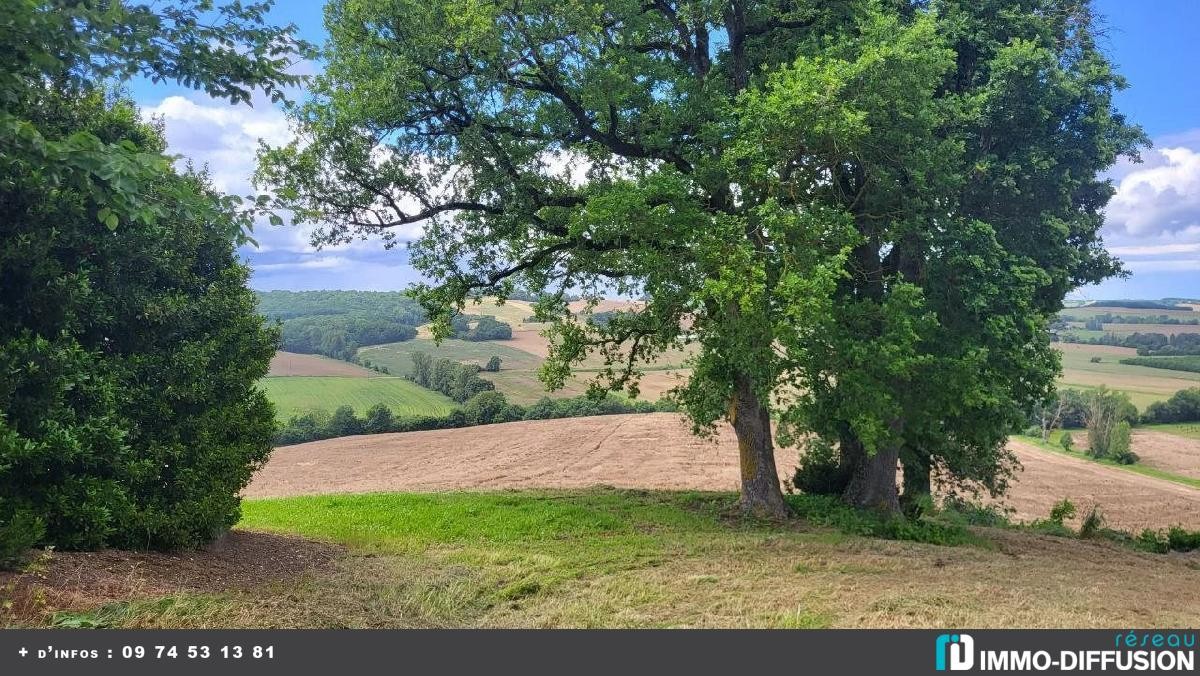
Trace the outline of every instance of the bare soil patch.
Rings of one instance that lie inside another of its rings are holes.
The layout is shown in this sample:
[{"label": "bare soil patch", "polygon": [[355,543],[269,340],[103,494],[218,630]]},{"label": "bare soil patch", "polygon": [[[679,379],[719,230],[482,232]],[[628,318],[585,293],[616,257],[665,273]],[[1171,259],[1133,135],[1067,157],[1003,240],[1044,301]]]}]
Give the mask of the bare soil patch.
[{"label": "bare soil patch", "polygon": [[268,377],[277,376],[337,376],[368,377],[374,375],[373,371],[348,362],[333,359],[318,355],[303,354],[280,351],[271,360]]},{"label": "bare soil patch", "polygon": [[252,531],[234,530],[202,549],[177,553],[137,552],[110,549],[93,552],[55,552],[32,565],[29,573],[0,572],[0,600],[13,600],[10,620],[33,619],[52,611],[91,608],[108,603],[158,597],[184,592],[211,593],[249,590],[273,583],[297,578],[308,573],[325,571],[343,550],[340,546],[297,537]]},{"label": "bare soil patch", "polygon": [[1183,485],[1043,450],[1019,441],[1011,441],[1010,445],[1024,467],[1010,493],[1007,503],[1016,509],[1015,516],[1023,521],[1046,517],[1054,503],[1068,497],[1084,514],[1094,505],[1098,505],[1108,525],[1126,530],[1182,525],[1190,529],[1200,528],[1200,491]]},{"label": "bare soil patch", "polygon": [[[469,428],[400,434],[348,437],[279,448],[245,492],[248,498],[347,492],[531,488],[577,488],[600,485],[652,489],[737,490],[739,483],[736,443],[731,429],[723,425],[712,442],[694,437],[679,415],[663,413],[520,422]],[[1011,445],[1024,467],[1006,499],[1019,519],[1045,518],[1054,502],[1066,497],[1084,509],[1098,503],[1109,524],[1123,529],[1159,528],[1179,523],[1189,528],[1200,528],[1200,490],[1045,451],[1018,441]],[[797,457],[793,449],[779,449],[776,458],[781,477],[791,477]]]}]

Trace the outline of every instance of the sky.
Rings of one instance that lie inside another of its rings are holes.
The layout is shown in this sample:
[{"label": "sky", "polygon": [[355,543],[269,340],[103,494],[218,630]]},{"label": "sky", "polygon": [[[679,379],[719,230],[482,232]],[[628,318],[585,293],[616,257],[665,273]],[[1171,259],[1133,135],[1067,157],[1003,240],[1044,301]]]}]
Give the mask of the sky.
[{"label": "sky", "polygon": [[[1097,0],[1095,4],[1107,27],[1101,44],[1132,86],[1116,95],[1118,109],[1147,132],[1154,145],[1142,152],[1142,163],[1120,162],[1108,172],[1118,191],[1106,211],[1104,238],[1107,248],[1123,260],[1132,275],[1075,291],[1072,297],[1087,299],[1200,297],[1200,32],[1200,0]],[[145,115],[163,119],[170,152],[209,168],[217,189],[240,195],[256,193],[250,184],[259,139],[278,145],[289,140],[288,124],[281,110],[262,98],[251,106],[233,106],[179,86],[138,81],[130,89]],[[421,277],[408,265],[403,245],[386,251],[380,241],[362,241],[318,250],[309,243],[310,228],[289,226],[273,227],[262,221],[256,227],[257,248],[248,246],[240,252],[253,268],[251,284],[256,289],[332,289],[401,290]],[[325,40],[321,3],[307,0],[279,0],[270,15],[275,22],[297,24],[301,37],[319,43]],[[316,73],[320,64],[298,64],[299,72]]]}]

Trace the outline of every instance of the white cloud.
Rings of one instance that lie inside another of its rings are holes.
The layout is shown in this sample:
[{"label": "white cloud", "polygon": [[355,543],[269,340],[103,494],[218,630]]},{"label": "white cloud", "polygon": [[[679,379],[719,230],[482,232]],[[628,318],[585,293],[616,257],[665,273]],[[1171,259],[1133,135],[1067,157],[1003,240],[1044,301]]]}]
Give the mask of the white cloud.
[{"label": "white cloud", "polygon": [[1159,236],[1200,227],[1200,152],[1184,146],[1177,146],[1151,150],[1146,153],[1146,165],[1132,168],[1119,179],[1116,194],[1105,211],[1109,230],[1118,236],[1134,238]]}]

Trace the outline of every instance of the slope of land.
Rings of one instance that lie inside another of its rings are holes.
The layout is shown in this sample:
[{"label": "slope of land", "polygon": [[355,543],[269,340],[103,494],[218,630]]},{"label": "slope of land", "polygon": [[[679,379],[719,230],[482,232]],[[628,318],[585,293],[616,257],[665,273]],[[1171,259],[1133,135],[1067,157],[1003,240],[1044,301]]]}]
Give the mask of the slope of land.
[{"label": "slope of land", "polygon": [[[1056,343],[1055,347],[1063,354],[1063,373],[1059,380],[1060,387],[1091,388],[1102,386],[1127,393],[1138,408],[1143,409],[1152,402],[1165,400],[1179,390],[1200,386],[1200,373],[1167,370],[1119,363],[1122,357],[1136,356],[1136,349],[1112,346],[1063,343]],[[1093,357],[1100,357],[1100,362],[1091,362]]]},{"label": "slope of land", "polygon": [[[978,529],[978,543],[951,547],[864,537],[799,521],[783,525],[731,517],[734,494],[603,489],[316,496],[246,501],[242,527],[298,535],[346,548],[331,565],[322,565],[322,549],[309,556],[302,541],[282,552],[252,548],[254,567],[283,555],[302,576],[255,580],[256,572],[224,576],[224,561],[207,571],[207,555],[190,556],[175,570],[142,567],[143,555],[109,551],[84,568],[75,556],[54,555],[45,573],[25,575],[15,607],[32,611],[12,619],[0,612],[0,624],[132,627],[323,627],[327,628],[484,627],[749,627],[800,628],[847,627],[1193,627],[1200,602],[1200,559],[1194,555],[1154,555],[1135,552],[1106,541],[1087,541],[1006,530]],[[78,588],[77,573],[88,581],[112,581],[112,594],[85,585],[80,599],[59,592]]]},{"label": "slope of land", "polygon": [[[521,422],[462,429],[343,438],[279,448],[245,492],[248,497],[258,497],[378,491],[444,491],[464,489],[579,488],[599,485],[646,489],[736,490],[738,485],[737,451],[731,430],[722,427],[713,442],[695,438],[680,417],[673,414],[645,414]],[[1065,497],[1085,508],[1097,503],[1111,525],[1124,529],[1157,528],[1177,524],[1200,529],[1200,490],[1037,449],[1016,441],[1012,446],[1024,467],[1006,500],[1020,520],[1044,519],[1054,502]],[[785,448],[776,454],[781,476],[790,476],[797,456]]]},{"label": "slope of land", "polygon": [[319,355],[293,353],[279,350],[271,360],[268,377],[313,376],[328,376],[369,377],[377,374],[372,371],[352,363]]}]

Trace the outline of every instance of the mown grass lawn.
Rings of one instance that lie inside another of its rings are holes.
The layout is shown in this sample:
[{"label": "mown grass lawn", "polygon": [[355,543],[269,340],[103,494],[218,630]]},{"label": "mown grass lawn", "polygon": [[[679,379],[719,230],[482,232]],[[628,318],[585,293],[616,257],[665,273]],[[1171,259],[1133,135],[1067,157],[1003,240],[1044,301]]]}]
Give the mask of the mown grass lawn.
[{"label": "mown grass lawn", "polygon": [[330,376],[313,377],[303,376],[265,378],[260,385],[275,405],[277,418],[281,421],[309,412],[324,411],[330,413],[341,405],[351,405],[360,416],[373,405],[380,403],[387,405],[396,416],[445,416],[457,405],[442,394],[423,388],[400,377],[373,377],[369,378]]}]

